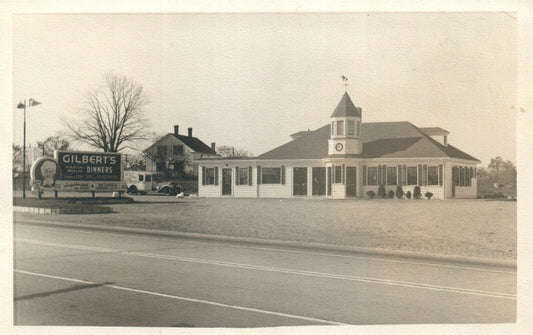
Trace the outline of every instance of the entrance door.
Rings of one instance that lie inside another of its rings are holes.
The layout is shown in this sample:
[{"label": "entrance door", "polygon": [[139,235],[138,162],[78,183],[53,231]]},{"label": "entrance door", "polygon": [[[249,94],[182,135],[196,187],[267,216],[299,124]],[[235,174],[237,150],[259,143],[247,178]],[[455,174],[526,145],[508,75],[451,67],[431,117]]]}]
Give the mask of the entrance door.
[{"label": "entrance door", "polygon": [[356,184],[357,176],[356,167],[348,166],[350,167],[346,167],[346,196],[350,197],[355,197],[357,194],[357,182]]},{"label": "entrance door", "polygon": [[230,168],[223,168],[222,171],[222,195],[231,195],[232,193],[232,169]]},{"label": "entrance door", "polygon": [[307,169],[308,168],[305,167],[301,168],[294,168],[293,171],[293,195],[298,196],[303,196],[307,195]]},{"label": "entrance door", "polygon": [[313,179],[312,188],[312,195],[315,196],[322,196],[326,194],[326,168],[324,167],[313,167],[312,170],[312,181]]}]

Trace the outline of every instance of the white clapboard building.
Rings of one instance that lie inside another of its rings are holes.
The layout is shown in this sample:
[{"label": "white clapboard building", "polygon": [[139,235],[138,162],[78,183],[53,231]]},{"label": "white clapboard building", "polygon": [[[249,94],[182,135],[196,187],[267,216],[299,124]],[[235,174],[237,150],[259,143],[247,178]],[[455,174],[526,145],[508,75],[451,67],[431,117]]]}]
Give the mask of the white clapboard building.
[{"label": "white clapboard building", "polygon": [[477,194],[476,166],[480,161],[448,143],[447,138],[449,132],[438,127],[420,128],[408,122],[388,122],[362,123],[362,109],[355,106],[346,92],[331,115],[329,124],[312,131],[302,131],[291,135],[293,140],[256,157],[234,158],[205,157],[195,161],[199,168],[199,182],[198,193],[200,197],[257,197],[272,198],[313,197],[344,198],[367,197],[367,191],[373,190],[377,195],[380,184],[384,186],[387,193],[391,190],[396,191],[397,185],[401,185],[404,192],[411,191],[418,185],[423,196],[427,192],[434,193],[433,198],[475,198]]}]

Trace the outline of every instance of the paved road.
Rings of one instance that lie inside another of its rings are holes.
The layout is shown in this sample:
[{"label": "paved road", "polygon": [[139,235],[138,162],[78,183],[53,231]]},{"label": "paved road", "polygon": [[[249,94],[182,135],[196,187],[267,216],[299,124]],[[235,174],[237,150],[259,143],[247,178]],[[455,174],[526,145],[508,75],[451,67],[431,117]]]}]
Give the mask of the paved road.
[{"label": "paved road", "polygon": [[261,246],[82,229],[33,225],[17,222],[15,226],[15,325],[137,326],[170,327],[251,327],[361,324],[474,323],[514,322],[516,317],[516,272],[507,268],[431,262],[407,259],[362,256],[351,253],[314,251],[283,247]]}]

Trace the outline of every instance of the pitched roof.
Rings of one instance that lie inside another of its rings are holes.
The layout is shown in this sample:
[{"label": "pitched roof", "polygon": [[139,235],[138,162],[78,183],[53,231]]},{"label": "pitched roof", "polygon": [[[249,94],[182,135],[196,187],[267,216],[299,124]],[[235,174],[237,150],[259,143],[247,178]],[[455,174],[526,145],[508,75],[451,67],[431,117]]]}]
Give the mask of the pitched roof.
[{"label": "pitched roof", "polygon": [[[362,123],[363,153],[358,157],[369,158],[411,158],[444,157],[457,158],[477,161],[477,159],[450,145],[445,146],[436,141],[409,122],[379,122],[375,123]],[[330,134],[330,126],[326,125],[316,130],[308,132],[302,136],[294,140],[258,156],[257,159],[320,159],[328,157],[328,141]],[[329,157],[347,157],[337,155]]]},{"label": "pitched roof", "polygon": [[184,135],[177,135],[173,133],[167,133],[167,134],[144,150],[143,153],[148,151],[160,142],[163,138],[167,138],[168,136],[172,136],[176,138],[186,145],[195,152],[208,154],[215,155],[218,153],[210,147],[199,139],[195,137],[191,137]]},{"label": "pitched roof", "polygon": [[215,155],[216,151],[196,137],[191,137],[184,135],[178,135],[174,134],[170,133],[182,142],[196,152],[201,153],[211,154]]},{"label": "pitched roof", "polygon": [[361,117],[361,108],[355,106],[349,96],[347,92],[345,92],[343,96],[334,111],[331,117],[344,117],[348,116]]}]

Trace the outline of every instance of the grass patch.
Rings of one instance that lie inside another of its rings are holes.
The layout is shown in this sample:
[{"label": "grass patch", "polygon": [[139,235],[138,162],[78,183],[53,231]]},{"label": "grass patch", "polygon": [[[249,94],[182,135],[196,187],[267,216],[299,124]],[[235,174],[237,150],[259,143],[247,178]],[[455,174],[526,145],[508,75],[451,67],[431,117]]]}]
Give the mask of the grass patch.
[{"label": "grass patch", "polygon": [[72,198],[47,199],[29,198],[15,197],[13,200],[13,205],[16,206],[27,207],[61,209],[75,209],[108,204],[119,204],[132,203],[134,199],[126,197],[119,198],[103,197],[94,197],[96,198],[88,197],[84,198],[80,197]]}]

